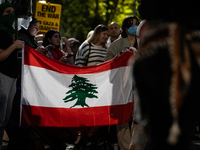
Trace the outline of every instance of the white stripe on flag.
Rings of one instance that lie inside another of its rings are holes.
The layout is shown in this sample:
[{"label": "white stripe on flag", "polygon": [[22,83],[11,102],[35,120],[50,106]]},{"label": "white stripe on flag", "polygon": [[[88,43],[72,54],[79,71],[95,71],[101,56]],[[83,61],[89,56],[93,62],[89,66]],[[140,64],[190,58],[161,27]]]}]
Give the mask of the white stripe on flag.
[{"label": "white stripe on flag", "polygon": [[[69,108],[75,104],[76,100],[69,102],[65,103],[63,99],[67,96],[66,92],[72,89],[69,86],[74,75],[72,74],[64,74],[53,71],[43,68],[25,65],[24,68],[23,90],[23,99],[22,104],[25,105],[52,107]],[[90,107],[105,106],[125,104],[132,101],[132,79],[130,73],[132,72],[130,71],[131,67],[127,65],[126,67],[122,67],[115,69],[98,73],[88,74],[80,74],[76,76],[87,78],[90,82],[90,83],[95,84],[98,88],[95,94],[99,98],[86,98],[86,102]],[[75,108],[81,108],[81,106],[76,106]]]}]

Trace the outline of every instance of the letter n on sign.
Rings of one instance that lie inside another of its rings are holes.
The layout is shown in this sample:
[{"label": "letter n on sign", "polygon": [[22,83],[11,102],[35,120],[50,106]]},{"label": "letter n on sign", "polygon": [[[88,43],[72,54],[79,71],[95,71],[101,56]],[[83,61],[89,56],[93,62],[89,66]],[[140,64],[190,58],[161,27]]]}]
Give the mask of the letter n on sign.
[{"label": "letter n on sign", "polygon": [[61,12],[62,6],[58,4],[46,3],[37,2],[35,14],[35,17],[40,21],[40,25],[39,32],[45,33],[50,29],[57,29],[55,30],[59,31],[60,21],[61,16]]}]

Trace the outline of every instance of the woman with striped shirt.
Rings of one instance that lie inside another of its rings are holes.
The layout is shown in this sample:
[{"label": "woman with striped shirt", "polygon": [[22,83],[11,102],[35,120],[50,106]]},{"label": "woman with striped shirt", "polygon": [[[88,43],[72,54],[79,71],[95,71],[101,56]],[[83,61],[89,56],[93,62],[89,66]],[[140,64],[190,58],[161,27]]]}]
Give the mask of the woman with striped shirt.
[{"label": "woman with striped shirt", "polygon": [[107,37],[108,32],[108,28],[104,25],[100,24],[101,25],[96,26],[92,35],[91,36],[91,37],[81,44],[77,53],[76,58],[75,65],[82,66],[90,66],[99,64],[103,62],[106,55],[107,49],[106,44],[108,36]]}]

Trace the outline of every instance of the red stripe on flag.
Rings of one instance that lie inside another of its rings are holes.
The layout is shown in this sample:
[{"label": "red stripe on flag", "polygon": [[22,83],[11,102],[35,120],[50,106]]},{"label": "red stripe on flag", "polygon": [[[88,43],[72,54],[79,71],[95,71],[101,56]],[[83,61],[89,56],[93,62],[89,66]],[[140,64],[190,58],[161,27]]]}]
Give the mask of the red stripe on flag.
[{"label": "red stripe on flag", "polygon": [[78,66],[65,64],[56,60],[47,57],[47,56],[40,53],[35,50],[27,45],[25,45],[24,52],[24,64],[48,69],[54,71],[67,74],[83,74],[96,73],[113,69],[125,66],[129,66],[129,59],[134,55],[133,51],[128,51],[122,54],[121,56],[117,57],[116,58],[106,62],[102,63],[98,65],[92,66],[80,67]]},{"label": "red stripe on flag", "polygon": [[110,125],[127,123],[131,121],[132,117],[133,104],[132,102],[127,104],[121,105],[106,106],[98,107],[76,108],[62,108],[44,107],[34,106],[22,105],[22,114],[21,123],[22,125],[37,126],[59,127],[80,127],[99,126]]}]

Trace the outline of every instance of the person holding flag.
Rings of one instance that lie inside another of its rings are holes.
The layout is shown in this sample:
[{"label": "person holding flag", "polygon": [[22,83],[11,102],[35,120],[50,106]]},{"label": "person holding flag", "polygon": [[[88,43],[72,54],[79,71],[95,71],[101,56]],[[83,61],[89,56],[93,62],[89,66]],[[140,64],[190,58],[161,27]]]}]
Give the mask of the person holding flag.
[{"label": "person holding flag", "polygon": [[108,28],[104,25],[100,24],[96,26],[92,35],[84,42],[80,46],[76,56],[75,65],[80,66],[90,66],[99,64],[104,62],[104,60],[107,50],[106,44],[107,40]]},{"label": "person holding flag", "polygon": [[[128,49],[133,49],[133,51],[137,51],[137,44],[136,35],[137,25],[139,25],[139,21],[137,17],[133,16],[128,16],[123,20],[122,27],[122,32],[121,34],[122,38],[120,38],[111,43],[106,54],[106,57],[103,59],[106,61],[110,60],[122,54],[122,52],[126,51]],[[118,143],[119,147],[124,150],[128,150],[129,148],[131,137],[131,133],[129,125],[129,123],[124,123],[126,124],[117,124],[116,126]]]},{"label": "person holding flag", "polygon": [[17,40],[13,42],[14,29],[13,29],[12,25],[15,19],[14,9],[13,5],[8,2],[7,2],[0,4],[0,150],[2,149],[2,140],[4,132],[5,127],[9,120],[11,113],[13,101],[14,96],[16,92],[16,83],[18,75],[18,68],[17,53],[18,53],[17,49],[21,49],[23,44],[23,41],[19,40]]}]

